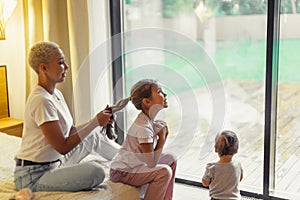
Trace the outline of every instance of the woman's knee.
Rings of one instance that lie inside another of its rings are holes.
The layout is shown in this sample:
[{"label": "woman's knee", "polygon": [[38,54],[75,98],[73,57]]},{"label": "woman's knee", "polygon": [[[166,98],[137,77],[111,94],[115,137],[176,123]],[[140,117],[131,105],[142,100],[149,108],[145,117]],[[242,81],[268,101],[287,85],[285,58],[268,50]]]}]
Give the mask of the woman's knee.
[{"label": "woman's knee", "polygon": [[102,183],[104,181],[105,177],[105,172],[103,168],[99,163],[95,162],[88,162],[87,165],[87,169],[86,169],[89,174],[88,176],[92,178],[90,179],[93,179],[96,185]]}]

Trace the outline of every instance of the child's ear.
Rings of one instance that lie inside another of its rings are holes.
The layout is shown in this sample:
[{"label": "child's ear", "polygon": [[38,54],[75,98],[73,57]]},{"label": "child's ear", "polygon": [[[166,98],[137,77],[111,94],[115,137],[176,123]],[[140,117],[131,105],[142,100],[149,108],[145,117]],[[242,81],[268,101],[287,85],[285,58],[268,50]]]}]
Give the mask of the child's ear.
[{"label": "child's ear", "polygon": [[142,102],[145,107],[148,108],[149,108],[151,101],[149,98],[143,98]]}]

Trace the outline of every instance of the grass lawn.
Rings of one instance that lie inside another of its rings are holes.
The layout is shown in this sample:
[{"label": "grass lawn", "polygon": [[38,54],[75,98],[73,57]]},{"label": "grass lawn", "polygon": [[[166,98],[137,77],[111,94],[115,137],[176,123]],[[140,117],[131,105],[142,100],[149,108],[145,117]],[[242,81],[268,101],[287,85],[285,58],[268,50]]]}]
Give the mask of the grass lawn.
[{"label": "grass lawn", "polygon": [[[232,79],[239,80],[265,80],[266,56],[266,41],[248,41],[246,42],[218,42],[216,50],[210,57],[211,63],[202,63],[203,56],[208,56],[203,52],[190,52],[192,55],[190,59],[195,59],[200,66],[193,66],[189,60],[183,58],[179,55],[175,55],[169,52],[164,52],[164,59],[158,68],[146,68],[142,70],[136,70],[136,68],[131,67],[129,62],[126,67],[125,72],[131,75],[126,76],[127,94],[128,94],[131,86],[137,81],[132,78],[138,76],[140,79],[151,76],[155,76],[158,74],[163,74],[163,79],[168,80],[168,86],[171,93],[176,93],[204,86],[208,77],[204,77],[202,70],[213,68],[216,68],[222,80]],[[300,52],[300,40],[285,40],[280,41],[279,58],[279,80],[282,82],[300,82],[300,70],[298,70],[300,61],[300,57],[297,52]],[[184,48],[189,51],[189,46],[180,44],[177,48]],[[149,71],[157,70],[154,74]],[[201,47],[201,42],[198,43]]]}]

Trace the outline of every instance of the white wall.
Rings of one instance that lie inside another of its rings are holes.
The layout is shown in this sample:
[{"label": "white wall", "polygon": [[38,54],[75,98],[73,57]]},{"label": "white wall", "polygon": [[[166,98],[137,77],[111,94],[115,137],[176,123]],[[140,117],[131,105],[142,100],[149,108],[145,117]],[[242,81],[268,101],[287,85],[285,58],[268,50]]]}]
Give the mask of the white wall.
[{"label": "white wall", "polygon": [[24,114],[25,102],[25,70],[26,66],[25,59],[25,43],[24,34],[23,11],[23,6],[22,1],[18,1],[15,9],[10,17],[7,22],[6,31],[6,40],[0,40],[0,65],[7,65],[7,77],[8,85],[9,101],[10,117],[16,118],[23,119]]}]

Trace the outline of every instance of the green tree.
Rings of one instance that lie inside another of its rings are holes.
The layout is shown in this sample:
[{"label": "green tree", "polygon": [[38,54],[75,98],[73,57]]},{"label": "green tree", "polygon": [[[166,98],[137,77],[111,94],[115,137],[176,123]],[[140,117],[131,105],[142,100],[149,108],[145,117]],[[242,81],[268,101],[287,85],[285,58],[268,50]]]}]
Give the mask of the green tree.
[{"label": "green tree", "polygon": [[189,13],[194,9],[194,0],[162,0],[163,12],[163,17],[166,18],[173,18],[180,15],[180,14]]},{"label": "green tree", "polygon": [[239,9],[240,15],[244,15],[261,14],[265,14],[267,10],[267,3],[266,1],[258,0],[239,0]]}]

